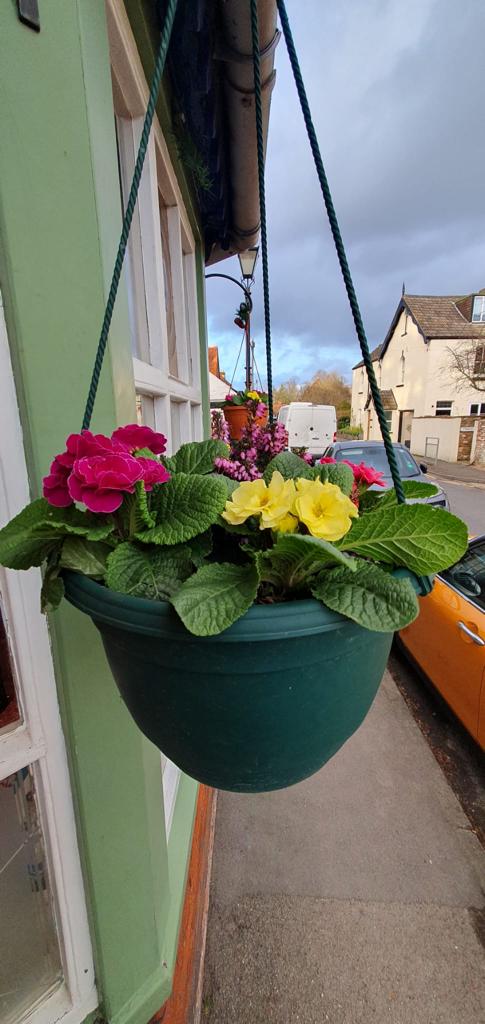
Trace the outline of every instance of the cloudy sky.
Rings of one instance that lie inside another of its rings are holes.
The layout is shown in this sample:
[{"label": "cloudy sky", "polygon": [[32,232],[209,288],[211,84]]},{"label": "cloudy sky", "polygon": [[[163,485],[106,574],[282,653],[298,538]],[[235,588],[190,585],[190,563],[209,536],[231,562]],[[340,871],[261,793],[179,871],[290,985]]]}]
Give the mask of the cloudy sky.
[{"label": "cloudy sky", "polygon": [[[409,294],[463,294],[485,286],[485,142],[483,41],[485,37],[485,0],[287,0],[287,9],[360,305],[371,348],[383,340],[401,293],[403,280]],[[306,380],[318,369],[337,370],[349,379],[351,367],[360,356],[282,37],[276,53],[277,79],[272,101],[266,173],[274,375],[276,384],[291,377]],[[241,336],[231,319],[239,297],[231,284],[212,280],[207,285],[210,343],[219,345],[221,367],[231,377]],[[259,366],[265,372],[261,282],[261,268],[258,264],[254,291],[253,332]],[[220,269],[239,277],[237,260],[229,260]],[[242,367],[235,380],[242,385],[244,371]]]}]

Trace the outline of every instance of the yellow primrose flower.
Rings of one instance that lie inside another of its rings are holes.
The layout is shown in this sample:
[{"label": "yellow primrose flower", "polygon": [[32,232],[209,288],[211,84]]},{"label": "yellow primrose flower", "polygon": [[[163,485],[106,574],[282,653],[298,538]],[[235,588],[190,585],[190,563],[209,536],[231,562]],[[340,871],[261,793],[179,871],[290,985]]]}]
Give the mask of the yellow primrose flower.
[{"label": "yellow primrose flower", "polygon": [[243,523],[250,517],[256,515],[261,515],[260,529],[273,528],[289,513],[293,506],[295,495],[295,489],[293,480],[285,481],[280,473],[275,471],[268,486],[263,479],[243,483],[235,489],[222,514],[223,518],[232,525],[239,525]]},{"label": "yellow primrose flower", "polygon": [[260,396],[258,392],[254,391],[251,391],[247,392],[247,398],[255,400],[259,400]]},{"label": "yellow primrose flower", "polygon": [[288,513],[285,517],[278,522],[273,528],[276,532],[285,533],[293,533],[297,530],[298,526],[298,520],[292,513]]},{"label": "yellow primrose flower", "polygon": [[329,541],[336,541],[343,537],[349,530],[351,526],[351,519],[358,516],[358,510],[350,499],[345,495],[337,485],[316,480],[310,481],[311,487],[298,488],[295,503],[295,511],[299,518],[307,527],[311,535]]}]

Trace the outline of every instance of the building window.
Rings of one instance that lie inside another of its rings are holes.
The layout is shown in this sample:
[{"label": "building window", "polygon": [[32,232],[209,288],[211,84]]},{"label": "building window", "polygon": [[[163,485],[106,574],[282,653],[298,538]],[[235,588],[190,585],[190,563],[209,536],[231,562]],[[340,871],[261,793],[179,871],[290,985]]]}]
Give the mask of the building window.
[{"label": "building window", "polygon": [[437,401],[436,403],[435,416],[451,416],[452,408],[452,401]]},{"label": "building window", "polygon": [[474,403],[470,405],[470,415],[485,415],[485,402],[481,403]]},{"label": "building window", "polygon": [[474,364],[473,375],[476,377],[485,377],[485,346],[481,345],[483,346],[478,346],[475,350]]},{"label": "building window", "polygon": [[401,355],[400,364],[400,383],[403,385],[405,381],[405,368],[406,360],[404,352],[404,350]]},{"label": "building window", "polygon": [[361,369],[360,378],[360,383],[359,394],[363,393],[364,387],[364,369]]},{"label": "building window", "polygon": [[475,296],[473,301],[472,322],[476,323],[480,323],[485,322],[485,296]]},{"label": "building window", "polygon": [[386,410],[385,409],[384,414],[389,431],[392,435],[392,411],[390,410]]}]

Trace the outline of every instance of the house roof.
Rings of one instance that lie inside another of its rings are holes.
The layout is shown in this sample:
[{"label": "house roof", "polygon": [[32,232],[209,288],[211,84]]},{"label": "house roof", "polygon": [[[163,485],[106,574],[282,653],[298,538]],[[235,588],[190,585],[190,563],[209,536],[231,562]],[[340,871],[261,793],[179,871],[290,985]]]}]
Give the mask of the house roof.
[{"label": "house roof", "polygon": [[[397,410],[398,407],[397,402],[392,389],[384,389],[380,391],[380,393],[382,402],[384,410],[387,411]],[[371,394],[369,393],[365,406],[365,410],[368,408],[372,400]]]},{"label": "house roof", "polygon": [[[382,343],[374,348],[371,352],[371,360],[374,361],[378,359],[381,353]],[[355,369],[364,366],[364,361],[362,360],[356,364],[352,369]]]},{"label": "house roof", "polygon": [[424,296],[403,294],[401,306],[408,310],[425,338],[473,338],[485,340],[485,323],[479,324],[471,322],[472,299],[475,294],[485,295],[485,288],[478,292],[463,296]]}]

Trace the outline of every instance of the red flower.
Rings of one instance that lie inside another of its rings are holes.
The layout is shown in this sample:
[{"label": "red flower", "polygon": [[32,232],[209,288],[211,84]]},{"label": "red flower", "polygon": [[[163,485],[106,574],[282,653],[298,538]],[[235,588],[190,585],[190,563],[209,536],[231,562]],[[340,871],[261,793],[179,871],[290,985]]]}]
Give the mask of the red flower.
[{"label": "red flower", "polygon": [[365,465],[363,462],[358,465],[348,462],[347,464],[353,469],[355,484],[366,487],[374,485],[385,487],[385,482],[383,479],[383,473],[374,469],[373,467]]},{"label": "red flower", "polygon": [[149,427],[136,424],[129,424],[125,426],[117,428],[112,435],[112,441],[123,445],[127,451],[133,452],[138,449],[147,448],[155,454],[162,454],[166,449],[166,439],[164,435],[154,431]]},{"label": "red flower", "polygon": [[321,461],[320,459],[320,464],[336,464],[336,459],[335,459],[331,457],[322,457]]},{"label": "red flower", "polygon": [[159,461],[143,457],[137,457],[136,462],[142,466],[143,472],[143,480],[146,491],[152,491],[153,485],[163,483],[170,479],[170,474],[164,466]]},{"label": "red flower", "polygon": [[62,457],[58,456],[53,461],[50,468],[50,473],[43,480],[43,495],[50,504],[57,507],[66,507],[72,504],[73,500],[69,494],[68,485],[68,480],[72,467],[66,466],[58,460]]},{"label": "red flower", "polygon": [[143,460],[138,460],[126,452],[122,454],[100,455],[77,459],[74,463],[68,483],[69,493],[74,500],[84,503],[94,513],[111,513],[117,510],[122,503],[125,493],[134,493],[136,482],[142,479],[144,474]]}]

